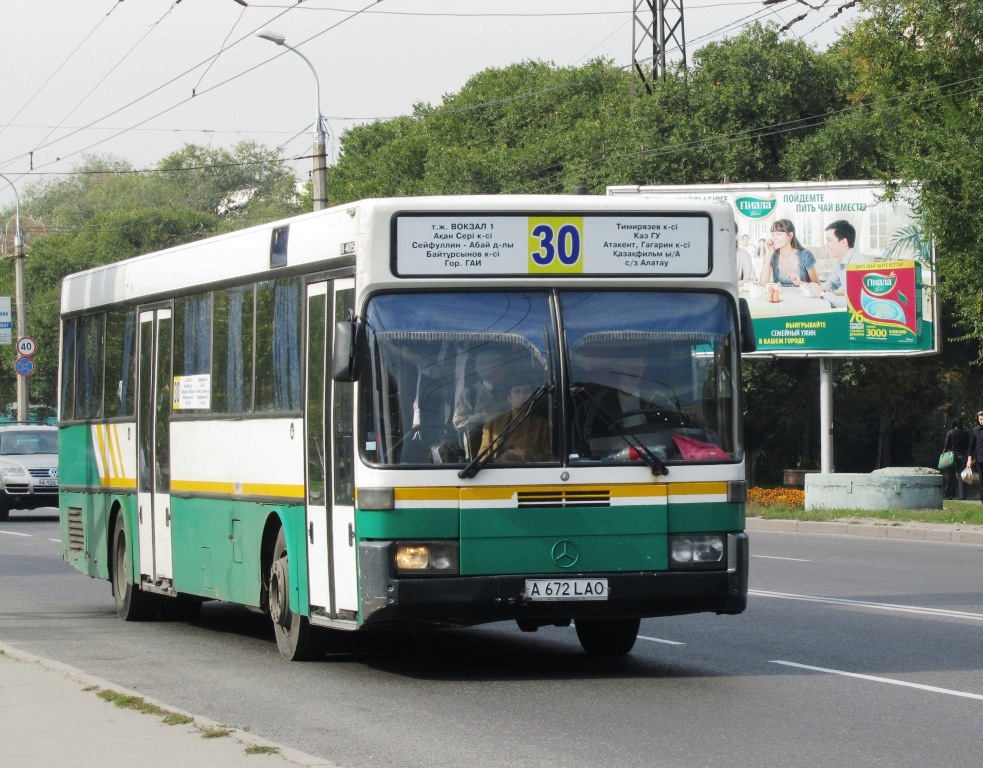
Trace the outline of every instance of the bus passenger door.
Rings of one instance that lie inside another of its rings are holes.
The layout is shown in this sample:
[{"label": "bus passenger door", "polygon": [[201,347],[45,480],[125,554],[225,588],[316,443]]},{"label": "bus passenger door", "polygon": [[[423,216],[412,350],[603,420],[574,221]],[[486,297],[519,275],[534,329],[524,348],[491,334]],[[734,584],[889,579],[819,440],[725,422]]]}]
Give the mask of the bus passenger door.
[{"label": "bus passenger door", "polygon": [[306,457],[307,477],[307,535],[310,601],[312,606],[322,609],[326,617],[353,619],[357,611],[357,591],[354,522],[353,446],[352,437],[354,384],[333,382],[330,377],[330,362],[334,325],[337,319],[346,317],[354,302],[354,285],[351,279],[308,284]]},{"label": "bus passenger door", "polygon": [[138,515],[140,572],[155,582],[173,577],[171,544],[169,422],[172,409],[171,376],[171,311],[168,307],[140,312],[139,394],[138,409]]}]

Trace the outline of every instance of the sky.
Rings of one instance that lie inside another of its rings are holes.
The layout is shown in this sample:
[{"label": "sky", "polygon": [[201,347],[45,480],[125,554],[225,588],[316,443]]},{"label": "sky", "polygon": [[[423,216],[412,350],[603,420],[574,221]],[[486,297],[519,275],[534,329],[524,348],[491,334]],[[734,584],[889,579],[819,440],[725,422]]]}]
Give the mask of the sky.
[{"label": "sky", "polygon": [[[144,169],[188,143],[221,148],[245,139],[282,150],[300,179],[308,176],[317,93],[311,68],[294,52],[255,36],[259,30],[274,29],[309,59],[318,76],[321,111],[326,118],[329,160],[337,156],[339,135],[354,124],[412,114],[415,103],[439,104],[444,96],[458,92],[471,77],[485,69],[534,59],[572,67],[602,56],[620,66],[631,66],[635,8],[649,5],[635,0],[250,0],[3,0],[0,6],[0,173],[22,192],[37,180],[56,180],[82,162],[86,155],[111,155]],[[705,43],[732,37],[754,20],[784,24],[807,10],[800,0],[764,6],[761,0],[670,0],[667,15],[674,21],[682,4],[688,58]],[[796,23],[789,34],[822,49],[857,17],[852,11],[830,21],[828,9]],[[14,198],[9,185],[0,180],[0,206],[8,207]],[[666,46],[670,61],[679,53]],[[831,10],[838,0],[825,0]]]}]

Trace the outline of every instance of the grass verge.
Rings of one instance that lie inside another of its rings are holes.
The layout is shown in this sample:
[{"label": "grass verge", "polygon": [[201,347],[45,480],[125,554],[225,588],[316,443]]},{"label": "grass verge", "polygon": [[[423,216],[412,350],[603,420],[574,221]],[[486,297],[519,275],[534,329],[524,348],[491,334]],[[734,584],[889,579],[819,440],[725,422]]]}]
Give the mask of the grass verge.
[{"label": "grass verge", "polygon": [[773,501],[765,503],[749,500],[746,509],[747,516],[765,519],[775,519],[809,521],[831,521],[860,518],[882,520],[887,523],[899,524],[910,522],[942,524],[983,525],[983,505],[976,501],[945,501],[943,509],[899,509],[877,510],[837,509],[804,509],[802,504]]}]

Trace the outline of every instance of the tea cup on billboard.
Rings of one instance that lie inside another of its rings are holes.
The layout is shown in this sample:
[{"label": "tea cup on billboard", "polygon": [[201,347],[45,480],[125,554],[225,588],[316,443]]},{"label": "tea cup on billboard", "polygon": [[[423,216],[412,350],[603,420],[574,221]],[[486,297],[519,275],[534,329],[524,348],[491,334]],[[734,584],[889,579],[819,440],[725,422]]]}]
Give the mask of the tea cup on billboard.
[{"label": "tea cup on billboard", "polygon": [[812,292],[810,284],[800,284],[798,288],[800,294],[804,296],[812,296]]},{"label": "tea cup on billboard", "polygon": [[749,284],[748,287],[748,292],[749,298],[754,299],[760,299],[766,295],[766,291],[764,287],[759,284]]}]

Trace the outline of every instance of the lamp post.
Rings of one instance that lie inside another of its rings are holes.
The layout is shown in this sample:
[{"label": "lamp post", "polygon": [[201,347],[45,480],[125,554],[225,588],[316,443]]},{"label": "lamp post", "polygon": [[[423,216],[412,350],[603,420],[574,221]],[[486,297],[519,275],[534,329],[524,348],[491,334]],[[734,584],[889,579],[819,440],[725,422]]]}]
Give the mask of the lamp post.
[{"label": "lamp post", "polygon": [[[15,235],[14,239],[15,253],[14,263],[15,283],[15,297],[16,337],[18,341],[27,334],[26,312],[25,305],[24,262],[24,245],[19,212],[19,195],[15,186],[6,176],[0,174],[0,178],[8,184],[14,192],[15,200]],[[27,376],[17,374],[17,421],[22,422],[27,422],[29,417],[29,398]]]},{"label": "lamp post", "polygon": [[257,33],[257,37],[268,40],[297,54],[307,63],[314,77],[315,83],[315,100],[316,108],[314,141],[313,198],[313,210],[319,210],[326,208],[328,203],[327,190],[326,139],[323,117],[321,112],[319,79],[315,68],[311,61],[298,49],[286,43],[284,35],[270,29],[265,29]]}]

